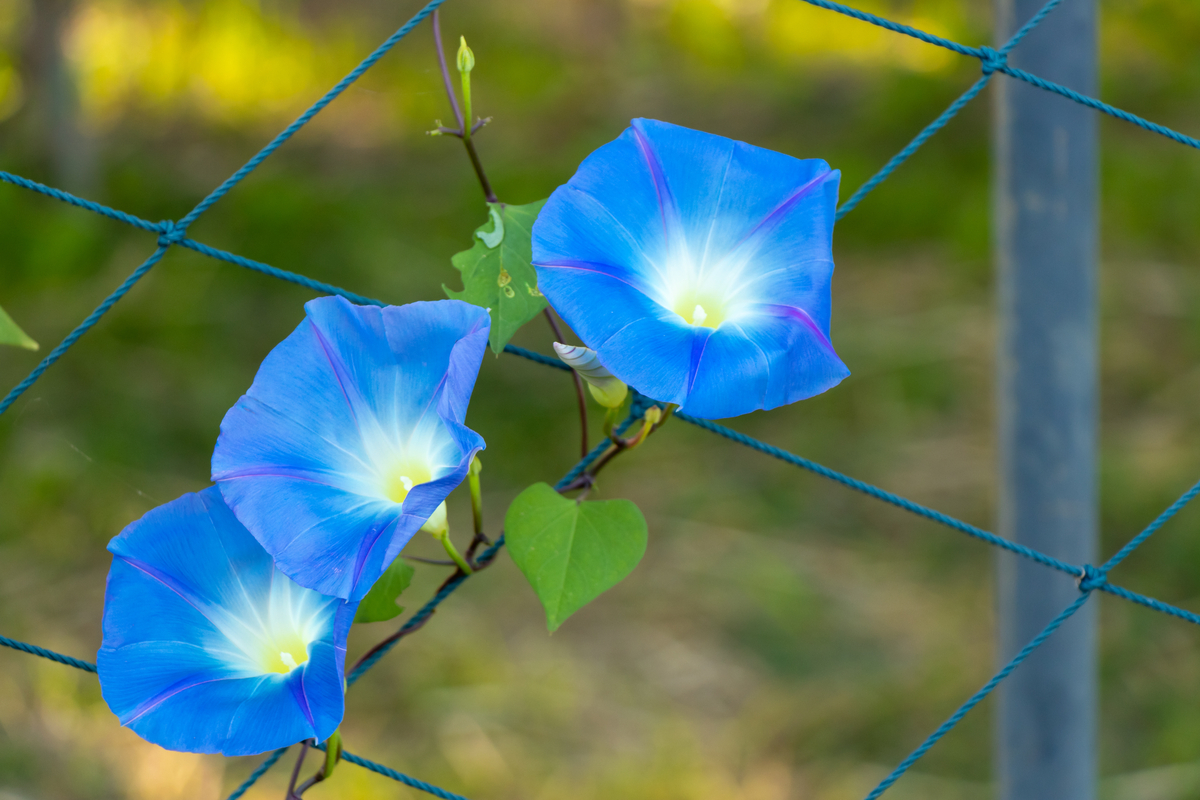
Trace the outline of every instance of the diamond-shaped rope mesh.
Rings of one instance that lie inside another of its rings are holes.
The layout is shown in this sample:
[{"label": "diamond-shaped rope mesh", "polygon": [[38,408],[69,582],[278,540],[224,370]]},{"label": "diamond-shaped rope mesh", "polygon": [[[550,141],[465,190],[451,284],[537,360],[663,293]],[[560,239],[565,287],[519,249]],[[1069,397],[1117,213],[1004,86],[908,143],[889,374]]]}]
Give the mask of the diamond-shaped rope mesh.
[{"label": "diamond-shaped rope mesh", "polygon": [[[1064,610],[870,792],[865,800],[874,800],[886,790],[1099,590],[1198,625],[1199,615],[1108,582],[1107,575],[1200,492],[1199,481],[1101,566],[1070,564],[794,454],[752,438],[717,423],[676,412],[679,419],[857,491],[1077,578],[1081,596]],[[21,381],[0,402],[2,415],[24,392],[174,247],[181,246],[213,258],[307,287],[317,293],[340,295],[356,303],[383,306],[384,302],[203,244],[187,237],[188,227],[241,181],[447,0],[432,0],[344,78],[179,221],[150,222],[136,216],[0,170],[0,181],[28,189],[157,235],[157,247],[151,255]],[[838,219],[848,213],[973,99],[999,72],[1199,150],[1199,140],[1006,64],[1008,55],[1062,0],[1051,0],[1000,48],[967,46],[830,0],[799,0],[981,61],[982,76],[837,209]],[[347,752],[344,760],[445,800],[466,800],[460,796]],[[457,574],[401,627],[402,635],[419,628],[469,576]],[[97,669],[92,663],[0,635],[1,645],[93,673]],[[288,749],[274,751],[227,800],[238,800]],[[504,351],[553,368],[570,370],[559,360],[509,344]],[[558,486],[565,486],[581,474],[608,446],[604,441],[566,474]],[[352,685],[395,645],[395,641],[358,666],[346,679]],[[654,401],[638,396],[622,429],[638,419]],[[490,562],[504,545],[503,536],[479,557],[481,563]]]}]

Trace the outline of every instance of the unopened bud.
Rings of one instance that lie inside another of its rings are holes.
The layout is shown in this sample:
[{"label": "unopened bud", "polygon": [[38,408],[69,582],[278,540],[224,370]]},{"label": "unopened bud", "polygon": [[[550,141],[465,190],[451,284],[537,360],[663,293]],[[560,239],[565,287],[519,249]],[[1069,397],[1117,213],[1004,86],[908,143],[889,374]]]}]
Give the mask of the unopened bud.
[{"label": "unopened bud", "polygon": [[469,73],[473,70],[475,63],[475,58],[473,52],[468,46],[465,40],[465,36],[460,37],[460,46],[457,53],[457,67],[460,73]]},{"label": "unopened bud", "polygon": [[643,418],[648,425],[653,426],[658,425],[663,419],[663,413],[662,408],[654,404],[645,411]]},{"label": "unopened bud", "polygon": [[421,527],[422,531],[432,534],[436,537],[440,537],[448,533],[448,528],[447,509],[445,501],[443,501]]},{"label": "unopened bud", "polygon": [[608,408],[619,408],[628,394],[628,387],[601,364],[595,351],[582,347],[570,346],[555,342],[553,347],[560,359],[575,370],[588,384],[589,391],[599,404]]}]

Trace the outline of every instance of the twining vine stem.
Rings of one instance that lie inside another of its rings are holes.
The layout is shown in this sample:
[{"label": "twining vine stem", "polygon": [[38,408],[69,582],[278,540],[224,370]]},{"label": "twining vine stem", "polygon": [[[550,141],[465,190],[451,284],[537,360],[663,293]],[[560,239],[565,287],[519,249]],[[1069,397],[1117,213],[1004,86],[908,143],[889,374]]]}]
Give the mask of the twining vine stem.
[{"label": "twining vine stem", "polygon": [[[578,478],[558,491],[562,494],[581,489],[589,491],[598,472],[619,455],[639,445],[651,434],[664,424],[670,415],[670,406],[657,422],[643,421],[641,430],[634,436],[627,438],[616,436],[611,437],[612,447],[601,456],[594,465]],[[348,673],[353,673],[376,653],[402,638],[415,632],[424,626],[432,616],[432,613],[414,625],[406,625],[378,643],[361,656]],[[474,559],[475,553],[480,545],[490,543],[481,530],[476,532],[474,539],[466,552],[466,558],[476,573],[490,565],[491,561],[479,562]],[[443,583],[439,588],[439,592],[451,583],[459,579],[463,573],[461,569],[456,569]]]},{"label": "twining vine stem", "polygon": [[285,800],[293,800],[298,796],[296,792],[296,786],[299,775],[309,747],[309,740],[304,740],[301,744],[301,748],[296,762],[292,772]]},{"label": "twining vine stem", "polygon": [[[457,123],[457,129],[451,129],[440,126],[435,130],[439,133],[456,136],[462,140],[487,201],[492,204],[500,202],[494,192],[487,177],[471,135],[491,118],[486,118],[473,123],[465,119],[446,61],[440,27],[440,10],[435,10],[432,15],[432,25],[438,60],[446,93]],[[581,420],[581,457],[585,457],[589,451],[587,414],[583,383],[579,375],[572,370]],[[544,312],[558,342],[565,342],[562,331],[551,310],[547,307]]]},{"label": "twining vine stem", "polygon": [[[431,16],[438,60],[446,92],[458,126],[455,130],[438,126],[436,133],[456,136],[463,141],[487,202],[499,202],[489,182],[477,152],[471,135],[489,120],[483,119],[473,123],[465,117],[453,85],[443,49],[439,12],[435,10]],[[582,489],[581,499],[590,491],[597,473],[620,454],[641,444],[647,436],[657,430],[670,414],[669,408],[667,413],[653,420],[648,416],[637,434],[627,439],[611,434],[612,447],[578,478],[559,491],[563,494]],[[459,579],[489,566],[491,561],[480,563],[474,559],[480,545],[490,544],[477,515],[473,538],[466,552],[465,560],[471,572],[451,562],[413,557],[409,560],[432,564],[458,567],[439,587],[440,591]],[[301,743],[301,749],[292,773],[285,800],[298,800],[307,789],[325,778],[324,767],[297,788],[297,781],[310,744],[307,740]],[[421,629],[432,617],[432,613],[415,624],[407,624],[378,643],[361,656],[348,673],[353,674],[364,663],[381,650],[388,648],[399,640]],[[581,422],[581,453],[584,458],[589,453],[588,418],[583,382],[578,373],[572,370]],[[552,310],[546,307],[544,313],[557,342],[564,342],[562,329]]]},{"label": "twining vine stem", "polygon": [[487,122],[481,119],[477,124],[465,119],[452,83],[444,53],[440,27],[439,11],[435,10],[432,15],[432,24],[436,45],[436,51],[445,86],[458,126],[456,130],[439,127],[437,132],[457,136],[463,142],[486,199],[490,204],[499,202],[490,184],[476,150],[474,142],[470,134]]},{"label": "twining vine stem", "polygon": [[[588,432],[588,418],[586,401],[584,391],[583,381],[578,372],[572,369],[571,373],[574,379],[581,424],[581,457],[585,459],[590,450]],[[562,331],[551,308],[547,307],[544,311],[545,316],[551,326],[557,342],[565,343]]]},{"label": "twining vine stem", "polygon": [[598,472],[619,455],[642,444],[650,435],[658,430],[671,416],[675,407],[669,404],[665,411],[661,411],[656,419],[650,415],[658,407],[654,406],[643,419],[641,429],[632,437],[623,437],[613,434],[609,436],[612,446],[589,468],[559,491],[561,495],[576,490],[584,490],[579,499],[581,499],[591,490]]}]

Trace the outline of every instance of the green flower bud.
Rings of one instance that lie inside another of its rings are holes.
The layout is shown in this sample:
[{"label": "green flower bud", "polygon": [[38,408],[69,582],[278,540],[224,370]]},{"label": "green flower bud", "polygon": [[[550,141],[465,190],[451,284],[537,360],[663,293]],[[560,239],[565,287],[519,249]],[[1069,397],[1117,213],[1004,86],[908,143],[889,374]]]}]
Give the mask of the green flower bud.
[{"label": "green flower bud", "polygon": [[609,409],[621,407],[629,391],[627,385],[614,376],[600,363],[596,353],[588,348],[570,346],[555,342],[554,348],[561,361],[572,367],[588,384],[589,391],[597,402]]},{"label": "green flower bud", "polygon": [[475,58],[473,52],[468,46],[464,37],[460,37],[460,46],[457,53],[457,66],[460,73],[469,73],[473,70],[475,63]]},{"label": "green flower bud", "polygon": [[431,534],[438,538],[442,537],[448,533],[447,504],[443,501],[424,524],[420,530]]}]

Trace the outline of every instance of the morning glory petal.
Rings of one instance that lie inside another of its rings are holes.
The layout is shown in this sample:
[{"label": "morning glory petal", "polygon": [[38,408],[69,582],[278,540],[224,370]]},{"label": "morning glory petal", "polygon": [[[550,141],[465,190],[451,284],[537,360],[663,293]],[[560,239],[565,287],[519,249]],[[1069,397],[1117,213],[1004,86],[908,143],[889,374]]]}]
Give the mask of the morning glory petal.
[{"label": "morning glory petal", "polygon": [[109,542],[114,558],[108,577],[98,669],[103,698],[124,724],[149,741],[174,750],[231,755],[257,754],[311,737],[324,741],[337,727],[343,715],[343,675],[346,637],[357,605],[302,588],[273,567],[270,557],[227,508],[217,487],[211,487],[198,494],[189,494],[151,511]]},{"label": "morning glory petal", "polygon": [[654,400],[678,403],[685,412],[711,418],[733,416],[793,402],[829,389],[849,374],[829,343],[831,243],[840,174],[818,159],[801,160],[722,137],[640,118],[615,141],[593,152],[566,185],[558,188],[545,205],[533,229],[533,253],[541,291],[608,370]]},{"label": "morning glory petal", "polygon": [[414,534],[465,477],[473,455],[485,446],[481,436],[462,425],[489,334],[490,318],[485,310],[453,299],[383,308],[356,306],[337,296],[309,301],[306,320],[265,358],[249,390],[225,416],[213,457],[213,477],[233,512],[272,556],[278,568],[302,585],[336,597],[360,600]]},{"label": "morning glory petal", "polygon": [[[688,396],[690,413],[700,417],[713,419],[737,415],[746,397],[754,397],[759,408],[772,408],[824,392],[844,379],[847,371],[817,324],[797,307],[760,307],[754,317],[724,326],[710,337],[694,371],[695,379]],[[744,390],[735,396],[726,390],[728,382],[736,382]],[[720,364],[719,369],[706,369],[706,362]]]}]

